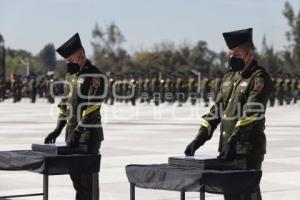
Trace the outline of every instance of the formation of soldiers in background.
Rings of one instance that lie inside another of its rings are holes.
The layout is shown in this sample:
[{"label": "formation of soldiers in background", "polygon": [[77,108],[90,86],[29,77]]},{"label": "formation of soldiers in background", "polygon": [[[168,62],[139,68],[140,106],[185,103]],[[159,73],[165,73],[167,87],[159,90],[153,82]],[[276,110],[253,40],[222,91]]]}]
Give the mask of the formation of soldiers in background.
[{"label": "formation of soldiers in background", "polygon": [[[12,98],[14,103],[20,102],[24,97],[26,98],[30,98],[31,102],[35,104],[37,97],[42,98],[46,98],[49,103],[55,103],[53,95],[50,94],[51,86],[56,80],[54,78],[54,72],[49,72],[45,77],[41,77],[38,81],[36,76],[33,72],[30,76],[23,78],[19,75],[15,74],[11,74],[10,78],[4,82],[4,78],[0,78],[0,102],[4,101],[5,99]],[[61,88],[56,86],[53,90],[57,95],[62,93],[58,90],[63,90],[62,86]]]},{"label": "formation of soldiers in background", "polygon": [[[181,106],[185,103],[189,103],[192,105],[202,102],[205,106],[209,106],[209,103],[214,101],[221,88],[222,75],[221,73],[211,76],[204,74],[200,76],[190,73],[184,73],[162,74],[155,72],[149,74],[143,74],[127,73],[121,74],[107,73],[108,87],[107,95],[105,99],[105,103],[112,105],[116,102],[129,103],[135,106],[137,102],[150,104],[152,102],[157,106],[163,103],[171,104],[176,103]],[[59,80],[54,78],[54,72],[48,72],[46,76],[37,78],[36,74],[31,74],[30,76],[23,79],[19,75],[11,74],[10,79],[4,82],[4,78],[0,78],[0,102],[8,98],[13,98],[14,103],[19,102],[24,97],[30,98],[32,103],[36,103],[36,98],[46,98],[49,103],[54,103],[56,98],[51,94],[59,95],[63,94],[63,84],[55,84],[53,88],[51,85]],[[300,97],[300,76],[297,76],[284,73],[277,73],[272,76],[274,86],[268,105],[273,106],[276,104],[280,106],[284,105],[295,104]]]}]

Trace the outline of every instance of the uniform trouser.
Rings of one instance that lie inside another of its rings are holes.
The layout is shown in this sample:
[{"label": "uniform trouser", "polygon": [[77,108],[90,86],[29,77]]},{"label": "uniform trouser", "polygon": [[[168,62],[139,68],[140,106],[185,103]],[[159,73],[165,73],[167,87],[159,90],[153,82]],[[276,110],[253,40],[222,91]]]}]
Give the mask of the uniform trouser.
[{"label": "uniform trouser", "polygon": [[[70,173],[70,176],[73,183],[73,186],[76,191],[76,196],[75,200],[92,200],[93,194],[93,174],[91,173]],[[89,153],[93,153],[97,154],[99,153],[99,149],[101,145],[100,143],[99,147],[88,148]],[[97,175],[97,184],[95,188],[97,188],[96,195],[98,198],[99,196],[99,180],[98,182],[99,177]]]},{"label": "uniform trouser", "polygon": [[296,104],[298,99],[299,91],[294,91],[293,95],[293,99],[294,99],[293,103]]},{"label": "uniform trouser", "polygon": [[34,103],[36,102],[36,92],[31,92],[31,96],[30,94],[31,98],[31,102]]},{"label": "uniform trouser", "polygon": [[15,90],[13,93],[13,101],[15,104],[18,100],[17,92]]},{"label": "uniform trouser", "polygon": [[284,100],[283,96],[279,96],[278,99],[278,103],[280,106],[283,105],[283,100]]},{"label": "uniform trouser", "polygon": [[110,105],[113,105],[114,103],[114,97],[113,93],[110,97]]},{"label": "uniform trouser", "polygon": [[0,88],[0,101],[4,100],[5,92],[4,88]]},{"label": "uniform trouser", "polygon": [[[263,155],[256,156],[250,155],[245,158],[241,158],[235,161],[241,169],[255,169],[260,170],[262,166],[263,156]],[[260,189],[259,187],[258,190],[258,191],[254,193],[244,194],[237,195],[235,194],[224,194],[224,200],[262,200]]]},{"label": "uniform trouser", "polygon": [[273,107],[275,103],[275,96],[273,95],[271,95],[269,100],[270,102],[270,106],[272,106]]},{"label": "uniform trouser", "polygon": [[[76,200],[92,200],[93,192],[93,175],[92,173],[88,173],[78,174],[77,173],[73,174],[71,172],[70,176],[73,182],[73,185],[76,191]],[[99,189],[98,180],[97,182],[97,196],[99,196]],[[96,178],[98,179],[98,177]]]},{"label": "uniform trouser", "polygon": [[196,104],[196,99],[191,99],[191,104],[194,105]]},{"label": "uniform trouser", "polygon": [[208,93],[203,93],[203,101],[206,107],[207,105],[208,107],[209,103]]}]

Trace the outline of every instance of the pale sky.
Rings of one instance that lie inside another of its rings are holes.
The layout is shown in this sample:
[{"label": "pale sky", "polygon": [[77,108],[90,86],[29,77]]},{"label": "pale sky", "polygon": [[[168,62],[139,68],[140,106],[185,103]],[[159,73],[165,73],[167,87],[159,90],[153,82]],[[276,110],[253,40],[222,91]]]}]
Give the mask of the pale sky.
[{"label": "pale sky", "polygon": [[[215,51],[226,50],[226,46],[222,37],[223,32],[252,27],[254,28],[254,42],[259,50],[263,36],[266,35],[268,43],[273,45],[277,49],[281,49],[287,44],[285,33],[288,29],[287,22],[282,13],[285,0],[0,0],[0,32],[4,37],[6,46],[16,49],[25,49],[35,54],[39,52],[47,43],[54,43],[56,48],[76,32],[79,32],[82,42],[86,49],[88,54],[92,55],[92,49],[90,43],[92,39],[92,30],[96,22],[102,25],[109,23],[113,21],[119,26],[126,39],[125,48],[131,52],[141,49],[149,49],[153,47],[153,44],[158,43],[164,40],[173,41],[178,44],[186,40],[192,42],[203,40],[207,41],[209,47]],[[289,0],[295,9],[297,14],[300,7],[300,0]]]}]

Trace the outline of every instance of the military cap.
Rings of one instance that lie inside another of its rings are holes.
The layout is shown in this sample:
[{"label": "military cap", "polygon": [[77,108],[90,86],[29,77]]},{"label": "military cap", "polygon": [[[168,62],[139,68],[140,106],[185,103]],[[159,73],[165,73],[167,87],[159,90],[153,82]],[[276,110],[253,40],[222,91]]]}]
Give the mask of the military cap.
[{"label": "military cap", "polygon": [[252,44],[254,47],[253,43],[252,36],[253,29],[252,28],[248,28],[248,29],[239,30],[230,32],[225,32],[224,31],[223,36],[227,45],[229,49],[232,49],[243,44],[248,43]]},{"label": "military cap", "polygon": [[76,33],[67,41],[56,50],[62,57],[67,58],[78,50],[78,49],[83,48],[81,42],[80,37],[78,33]]}]

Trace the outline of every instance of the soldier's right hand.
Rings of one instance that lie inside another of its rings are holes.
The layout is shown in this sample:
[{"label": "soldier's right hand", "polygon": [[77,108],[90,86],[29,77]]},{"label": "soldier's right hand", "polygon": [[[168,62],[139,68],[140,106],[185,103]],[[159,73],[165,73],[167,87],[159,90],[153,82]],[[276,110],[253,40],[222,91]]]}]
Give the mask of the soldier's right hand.
[{"label": "soldier's right hand", "polygon": [[186,148],[184,152],[186,156],[194,156],[195,151],[201,146],[201,145],[198,140],[196,140],[196,139],[192,141]]},{"label": "soldier's right hand", "polygon": [[60,131],[56,129],[49,134],[48,135],[45,139],[44,142],[46,144],[55,144],[56,138],[59,136],[60,132]]},{"label": "soldier's right hand", "polygon": [[202,126],[201,126],[195,139],[186,147],[185,152],[184,152],[186,156],[194,156],[196,150],[200,148],[199,147],[203,145],[208,138],[209,137],[208,135],[208,131],[206,127]]}]

